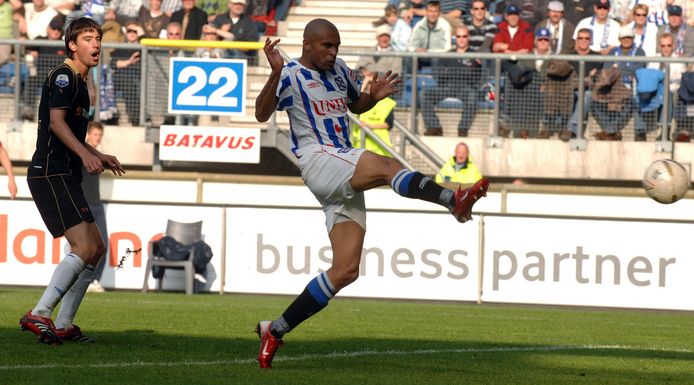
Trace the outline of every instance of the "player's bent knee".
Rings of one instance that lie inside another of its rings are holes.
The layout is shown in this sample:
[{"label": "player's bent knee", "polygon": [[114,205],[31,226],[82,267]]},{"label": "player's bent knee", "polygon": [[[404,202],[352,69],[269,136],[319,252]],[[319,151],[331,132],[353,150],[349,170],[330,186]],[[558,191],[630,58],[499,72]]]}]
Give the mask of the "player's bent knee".
[{"label": "player's bent knee", "polygon": [[359,276],[359,267],[346,269],[337,273],[335,279],[336,282],[333,282],[333,286],[339,291],[341,289],[356,281]]}]

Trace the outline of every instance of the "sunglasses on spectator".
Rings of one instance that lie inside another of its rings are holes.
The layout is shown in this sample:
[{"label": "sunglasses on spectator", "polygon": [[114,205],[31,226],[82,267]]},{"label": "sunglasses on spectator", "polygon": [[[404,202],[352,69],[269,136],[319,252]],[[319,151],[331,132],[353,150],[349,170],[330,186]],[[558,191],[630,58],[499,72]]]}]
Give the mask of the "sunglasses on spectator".
[{"label": "sunglasses on spectator", "polygon": [[484,10],[487,8],[483,7],[473,7],[472,10]]},{"label": "sunglasses on spectator", "polygon": [[467,38],[470,36],[468,35],[456,35],[457,38]]},{"label": "sunglasses on spectator", "polygon": [[548,41],[551,39],[547,38],[541,37],[536,39],[539,41]]},{"label": "sunglasses on spectator", "polygon": [[127,33],[136,33],[139,31],[131,29],[127,29],[126,32]]},{"label": "sunglasses on spectator", "polygon": [[577,37],[577,40],[590,40],[590,37]]},{"label": "sunglasses on spectator", "polygon": [[596,6],[597,9],[601,9],[608,10],[611,8],[604,6]]},{"label": "sunglasses on spectator", "polygon": [[672,47],[672,44],[661,44],[660,47]]},{"label": "sunglasses on spectator", "polygon": [[648,15],[646,14],[640,13],[636,13],[633,15],[640,17],[645,17]]}]

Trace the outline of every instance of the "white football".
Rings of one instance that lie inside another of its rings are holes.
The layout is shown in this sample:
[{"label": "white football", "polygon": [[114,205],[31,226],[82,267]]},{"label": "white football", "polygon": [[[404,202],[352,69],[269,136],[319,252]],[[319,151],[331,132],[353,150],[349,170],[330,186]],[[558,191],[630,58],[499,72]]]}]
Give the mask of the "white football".
[{"label": "white football", "polygon": [[660,203],[667,204],[674,203],[683,197],[691,186],[689,171],[682,164],[670,159],[659,159],[649,165],[642,180],[642,184],[648,196]]}]

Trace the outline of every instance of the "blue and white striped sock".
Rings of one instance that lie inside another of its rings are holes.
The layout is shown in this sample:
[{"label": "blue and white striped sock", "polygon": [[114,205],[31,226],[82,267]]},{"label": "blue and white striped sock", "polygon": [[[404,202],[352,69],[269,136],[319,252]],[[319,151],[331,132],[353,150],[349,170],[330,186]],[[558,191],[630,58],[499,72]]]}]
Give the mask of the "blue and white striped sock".
[{"label": "blue and white striped sock", "polygon": [[453,198],[454,192],[439,185],[432,179],[417,171],[410,171],[406,169],[401,169],[392,179],[390,183],[392,189],[398,194],[404,197],[415,199],[419,199],[438,204],[450,209],[455,205]]},{"label": "blue and white striped sock", "polygon": [[290,305],[281,316],[272,322],[271,332],[276,338],[281,339],[283,335],[287,333],[304,321],[327,306],[329,301],[336,293],[336,291],[327,274],[327,272],[323,272],[311,280],[303,291]]}]

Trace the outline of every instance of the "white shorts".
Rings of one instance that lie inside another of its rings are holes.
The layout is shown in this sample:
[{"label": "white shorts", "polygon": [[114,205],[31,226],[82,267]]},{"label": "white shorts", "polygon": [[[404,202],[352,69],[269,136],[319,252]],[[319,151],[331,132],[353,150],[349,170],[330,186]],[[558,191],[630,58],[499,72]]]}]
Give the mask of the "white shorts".
[{"label": "white shorts", "polygon": [[346,148],[340,149],[327,146],[314,145],[298,149],[295,153],[299,159],[299,165],[304,182],[320,203],[326,216],[326,226],[329,234],[334,224],[346,221],[354,221],[366,230],[366,214],[364,196],[363,192],[356,193],[351,187],[350,182],[355,170],[358,160],[365,150],[360,148]]}]

